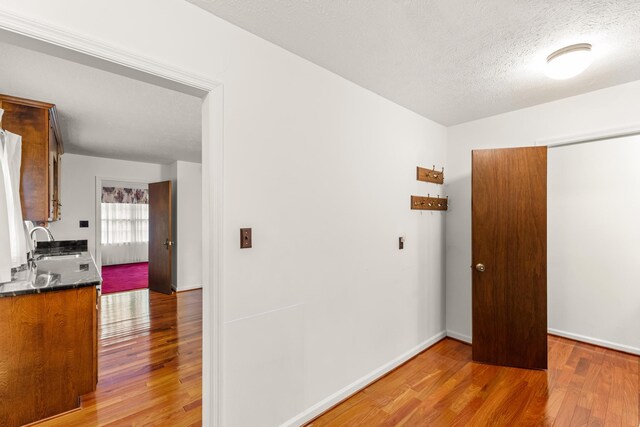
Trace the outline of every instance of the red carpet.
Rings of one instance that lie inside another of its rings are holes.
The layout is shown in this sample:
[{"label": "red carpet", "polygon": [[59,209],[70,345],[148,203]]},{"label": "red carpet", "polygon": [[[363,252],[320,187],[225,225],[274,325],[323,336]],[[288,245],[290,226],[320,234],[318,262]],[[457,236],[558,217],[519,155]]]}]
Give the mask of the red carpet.
[{"label": "red carpet", "polygon": [[148,288],[148,262],[141,263],[125,264],[120,265],[102,266],[102,276],[103,280],[102,287],[102,294],[112,293],[144,288]]}]

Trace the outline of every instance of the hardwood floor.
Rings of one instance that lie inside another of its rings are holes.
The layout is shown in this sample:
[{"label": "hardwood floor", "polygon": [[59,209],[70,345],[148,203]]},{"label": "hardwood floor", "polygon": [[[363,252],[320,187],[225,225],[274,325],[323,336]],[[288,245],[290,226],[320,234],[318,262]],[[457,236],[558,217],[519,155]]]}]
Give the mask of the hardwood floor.
[{"label": "hardwood floor", "polygon": [[39,424],[38,427],[49,426],[79,427],[100,426],[201,426],[202,318],[202,294],[200,290],[184,292],[170,296],[149,291],[145,289],[102,296],[100,318],[98,351],[99,357],[99,378],[97,390],[83,397],[81,409]]},{"label": "hardwood floor", "polygon": [[449,339],[443,340],[397,369],[311,422],[309,426],[527,426],[639,426],[640,388],[640,357],[614,351],[549,335],[549,370],[535,371],[479,364],[471,362],[471,346]]},{"label": "hardwood floor", "polygon": [[[471,362],[471,346],[449,339],[445,339],[313,421],[309,426],[523,426],[534,425],[579,426],[638,426],[640,401],[640,357],[617,352],[549,335],[549,370],[533,371],[478,364]],[[43,426],[83,427],[90,426],[201,426],[201,375],[202,295],[200,290],[186,292],[171,296],[141,290],[103,296],[100,317],[99,344],[99,379],[97,391],[84,396],[80,410],[37,424]]]}]

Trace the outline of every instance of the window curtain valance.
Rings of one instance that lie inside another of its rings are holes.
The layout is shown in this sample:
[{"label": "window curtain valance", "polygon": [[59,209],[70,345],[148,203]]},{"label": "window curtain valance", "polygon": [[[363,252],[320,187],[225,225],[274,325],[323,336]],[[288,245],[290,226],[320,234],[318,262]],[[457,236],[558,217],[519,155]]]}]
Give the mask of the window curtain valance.
[{"label": "window curtain valance", "polygon": [[149,204],[148,189],[137,189],[117,187],[103,187],[101,199],[102,203],[138,204]]}]

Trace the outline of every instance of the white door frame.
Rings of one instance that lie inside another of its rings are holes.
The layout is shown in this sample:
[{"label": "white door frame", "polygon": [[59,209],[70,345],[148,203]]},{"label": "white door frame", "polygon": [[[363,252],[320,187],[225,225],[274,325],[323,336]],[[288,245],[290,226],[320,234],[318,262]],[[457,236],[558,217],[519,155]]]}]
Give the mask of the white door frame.
[{"label": "white door frame", "polygon": [[202,116],[202,126],[203,242],[203,406],[203,426],[219,427],[222,423],[222,360],[221,343],[222,339],[223,239],[223,164],[223,87],[221,82],[148,58],[127,50],[48,23],[17,14],[0,5],[0,29],[25,41],[53,55],[92,65],[96,68],[108,68],[111,72],[115,69],[124,75],[202,97],[203,101]]}]

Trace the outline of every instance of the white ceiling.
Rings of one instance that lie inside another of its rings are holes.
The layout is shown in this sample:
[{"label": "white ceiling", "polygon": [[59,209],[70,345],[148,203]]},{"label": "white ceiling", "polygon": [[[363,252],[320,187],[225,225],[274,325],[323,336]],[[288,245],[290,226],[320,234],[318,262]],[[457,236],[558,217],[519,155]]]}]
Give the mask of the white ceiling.
[{"label": "white ceiling", "polygon": [[111,158],[166,164],[179,160],[201,162],[201,99],[178,92],[10,44],[0,42],[0,93],[56,104],[60,119],[65,152]]},{"label": "white ceiling", "polygon": [[[441,0],[187,0],[216,15],[420,114],[445,125],[460,123],[634,80],[640,79],[640,0],[481,0]],[[556,49],[577,42],[593,43],[594,63],[583,75],[568,81],[552,81],[543,74],[542,67],[546,56]]]}]

